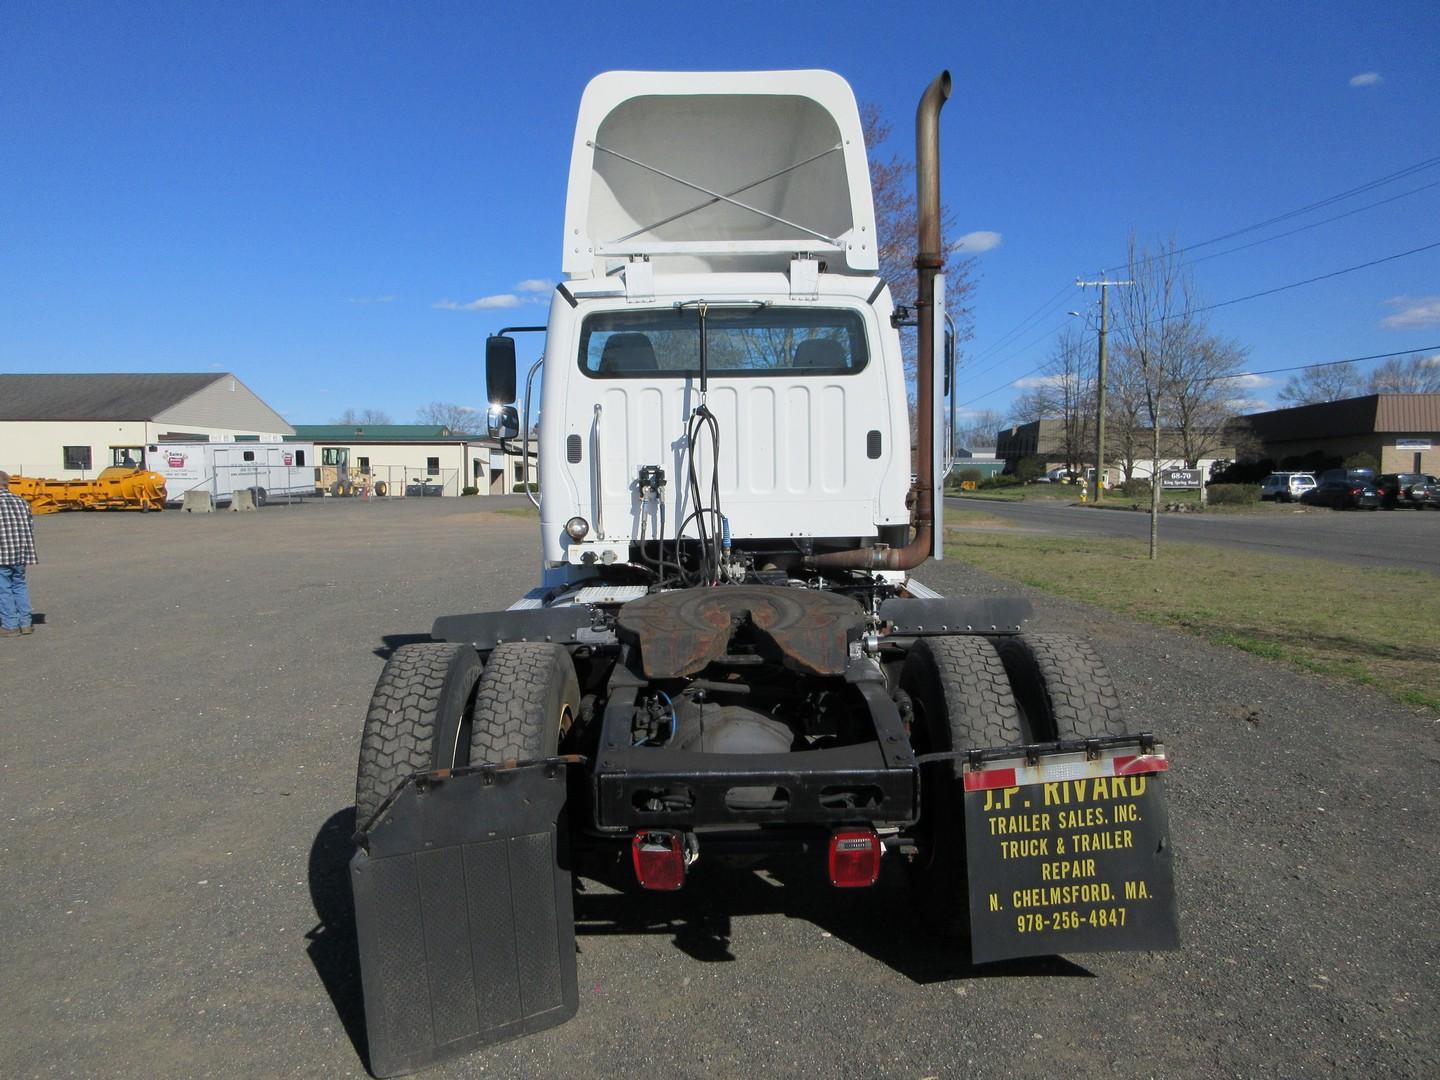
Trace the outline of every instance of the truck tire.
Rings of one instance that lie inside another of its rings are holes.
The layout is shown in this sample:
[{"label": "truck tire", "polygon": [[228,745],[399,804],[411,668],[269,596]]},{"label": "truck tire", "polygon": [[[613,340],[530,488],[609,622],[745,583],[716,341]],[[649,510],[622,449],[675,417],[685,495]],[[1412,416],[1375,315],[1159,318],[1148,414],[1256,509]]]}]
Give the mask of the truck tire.
[{"label": "truck tire", "polygon": [[385,665],[372,696],[364,725],[356,781],[356,828],[364,828],[387,797],[410,775],[467,764],[476,691],[483,667],[475,650],[467,645],[441,642],[408,644],[397,648]]},{"label": "truck tire", "polygon": [[254,490],[254,498],[257,508],[263,507],[267,505],[268,498],[266,489],[263,487],[256,487]]},{"label": "truck tire", "polygon": [[374,489],[375,494],[380,497],[384,497],[388,495],[388,485],[386,481],[382,480],[376,482]]},{"label": "truck tire", "polygon": [[[990,640],[977,636],[921,638],[909,651],[899,682],[912,703],[911,743],[917,753],[1014,745],[1022,741],[1018,712],[1003,663]],[[921,766],[921,815],[914,832],[917,851],[911,865],[912,886],[923,920],[935,933],[960,938],[968,932],[969,916],[961,762],[940,761]]]},{"label": "truck tire", "polygon": [[469,756],[472,763],[522,761],[556,755],[560,739],[579,714],[579,685],[573,662],[563,646],[541,642],[513,642],[500,644],[490,655],[477,690]]},{"label": "truck tire", "polygon": [[1063,634],[1014,635],[994,640],[1009,677],[1011,687],[1022,714],[1022,727],[1029,741],[1043,741],[1078,739],[1127,734],[1114,684],[1106,667],[1088,643]]}]

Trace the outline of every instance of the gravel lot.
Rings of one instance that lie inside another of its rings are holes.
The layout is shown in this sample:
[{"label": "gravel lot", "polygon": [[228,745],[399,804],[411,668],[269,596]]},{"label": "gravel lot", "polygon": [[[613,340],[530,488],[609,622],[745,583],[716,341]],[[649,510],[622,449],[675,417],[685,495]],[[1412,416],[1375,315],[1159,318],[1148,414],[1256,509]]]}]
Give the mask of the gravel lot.
[{"label": "gravel lot", "polygon": [[[256,514],[70,515],[41,519],[32,593],[46,624],[32,637],[0,641],[0,859],[7,872],[0,900],[0,1076],[363,1076],[363,1032],[345,879],[354,765],[364,707],[389,648],[426,632],[435,614],[504,606],[534,578],[534,521],[492,513],[496,501],[442,499],[272,507]],[[1440,722],[1378,697],[1064,602],[1038,598],[1036,628],[1087,635],[1110,664],[1135,724],[1164,734],[1175,764],[1170,787],[1183,946],[1177,953],[1096,955],[972,969],[913,929],[901,874],[855,896],[742,871],[711,872],[684,892],[635,909],[594,888],[578,897],[581,1011],[572,1023],[426,1074],[438,1077],[680,1076],[855,1077],[1433,1077],[1440,1073],[1440,973],[1437,969]],[[1000,592],[1010,587],[953,563],[930,565],[919,576],[945,592]]]}]

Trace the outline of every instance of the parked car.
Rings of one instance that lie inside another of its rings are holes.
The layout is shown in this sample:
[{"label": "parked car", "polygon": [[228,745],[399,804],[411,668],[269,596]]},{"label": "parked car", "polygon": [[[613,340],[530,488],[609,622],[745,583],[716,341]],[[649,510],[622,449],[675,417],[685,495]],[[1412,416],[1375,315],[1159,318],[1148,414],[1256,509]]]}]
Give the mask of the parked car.
[{"label": "parked car", "polygon": [[1311,473],[1291,472],[1275,472],[1266,477],[1262,483],[1260,496],[1261,500],[1272,500],[1286,502],[1294,501],[1316,487],[1315,477]]},{"label": "parked car", "polygon": [[1373,481],[1373,471],[1366,469],[1339,469],[1328,471],[1322,474],[1316,486],[1301,496],[1301,502],[1308,505],[1328,506],[1334,509],[1362,509],[1377,510],[1381,504],[1380,490]]},{"label": "parked car", "polygon": [[1435,477],[1426,474],[1410,473],[1382,474],[1376,480],[1376,485],[1381,489],[1382,505],[1387,509],[1409,507],[1421,510],[1428,505],[1440,508],[1440,488]]}]

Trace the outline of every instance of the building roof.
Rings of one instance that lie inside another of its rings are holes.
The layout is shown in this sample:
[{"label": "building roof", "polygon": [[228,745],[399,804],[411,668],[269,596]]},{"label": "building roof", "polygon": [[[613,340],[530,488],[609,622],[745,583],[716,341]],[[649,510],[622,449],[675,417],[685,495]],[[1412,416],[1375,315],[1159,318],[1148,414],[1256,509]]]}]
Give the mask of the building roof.
[{"label": "building roof", "polygon": [[294,437],[296,441],[327,442],[474,442],[487,438],[481,433],[458,433],[446,426],[418,424],[380,424],[352,425],[340,424],[314,425],[296,424]]},{"label": "building roof", "polygon": [[234,377],[227,373],[198,373],[4,374],[0,374],[0,420],[118,420],[147,421],[220,380]]},{"label": "building roof", "polygon": [[1440,393],[1423,394],[1375,394],[1329,402],[1306,405],[1247,415],[1241,419],[1262,439],[1269,442],[1282,442],[1286,440],[1384,433],[1440,433]]}]

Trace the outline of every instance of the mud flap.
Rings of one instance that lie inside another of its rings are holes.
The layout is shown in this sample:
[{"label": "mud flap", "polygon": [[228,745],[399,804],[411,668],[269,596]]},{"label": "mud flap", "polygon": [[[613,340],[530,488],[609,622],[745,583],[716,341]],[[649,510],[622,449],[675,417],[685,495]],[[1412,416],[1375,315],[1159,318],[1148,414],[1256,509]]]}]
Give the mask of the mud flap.
[{"label": "mud flap", "polygon": [[507,769],[487,767],[411,779],[373,820],[350,864],[372,1073],[384,1077],[404,1074],[491,1043],[558,1025],[577,1012],[577,992],[572,887],[562,826],[567,781],[563,763],[548,762]]},{"label": "mud flap", "polygon": [[963,766],[967,863],[969,881],[972,959],[977,963],[1020,957],[1099,951],[1176,949],[1179,940],[1164,780],[1170,766],[1163,747],[1148,736],[1127,736],[1025,747],[1016,757],[1014,750],[978,751]]}]

